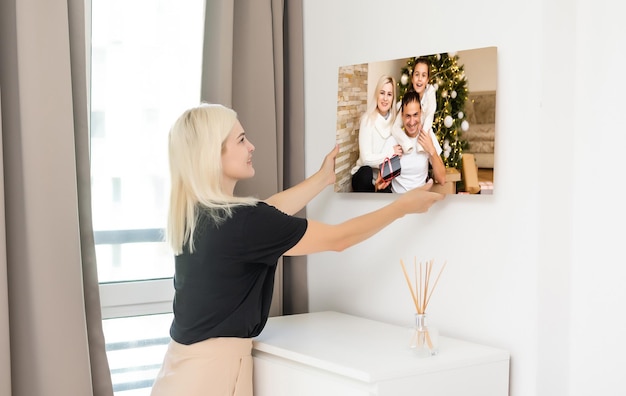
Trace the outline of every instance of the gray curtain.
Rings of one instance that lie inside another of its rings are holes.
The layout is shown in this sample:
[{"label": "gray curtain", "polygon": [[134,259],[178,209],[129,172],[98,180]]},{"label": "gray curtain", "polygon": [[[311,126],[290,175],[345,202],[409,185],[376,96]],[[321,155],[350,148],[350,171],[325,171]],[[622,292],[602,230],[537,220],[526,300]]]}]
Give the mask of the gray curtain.
[{"label": "gray curtain", "polygon": [[[11,395],[10,349],[9,320],[8,288],[7,273],[6,234],[5,221],[4,184],[0,182],[0,395]],[[2,151],[2,114],[1,91],[0,89],[0,180],[4,180],[3,154]]]},{"label": "gray curtain", "polygon": [[[302,0],[216,0],[207,2],[206,15],[202,88],[202,100],[231,106],[236,110],[247,134],[256,147],[255,156],[256,175],[253,179],[238,183],[237,193],[265,198],[304,179],[304,115],[302,25]],[[306,277],[306,257],[294,258],[285,258],[278,270],[272,315],[308,312]],[[297,215],[305,216],[305,211]]]},{"label": "gray curtain", "polygon": [[104,345],[93,239],[91,227],[89,145],[86,65],[85,5],[83,0],[3,0],[0,5],[0,80],[2,111],[2,146],[4,201],[4,218],[0,217],[0,311],[0,345],[3,349],[0,364],[0,394],[16,396],[51,395],[113,395]]},{"label": "gray curtain", "polygon": [[[302,0],[285,2],[285,19],[285,70],[285,109],[284,113],[286,133],[284,135],[285,153],[284,180],[286,186],[293,186],[305,178],[304,160],[304,71],[303,30]],[[283,309],[285,314],[308,313],[307,260],[305,255],[301,257],[288,257],[284,258],[283,283],[284,296]],[[304,209],[297,216],[306,217],[306,210]]]}]

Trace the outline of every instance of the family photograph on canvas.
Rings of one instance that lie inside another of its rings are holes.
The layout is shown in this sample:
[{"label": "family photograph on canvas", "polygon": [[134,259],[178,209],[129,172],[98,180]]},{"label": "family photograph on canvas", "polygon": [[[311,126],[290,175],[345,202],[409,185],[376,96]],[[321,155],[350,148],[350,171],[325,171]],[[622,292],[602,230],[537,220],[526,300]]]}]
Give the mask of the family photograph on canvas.
[{"label": "family photograph on canvas", "polygon": [[407,58],[340,66],[338,72],[337,113],[336,139],[340,149],[336,161],[335,192],[403,193],[433,180],[433,190],[449,194],[493,194],[496,117],[497,53],[496,46],[476,49],[420,55]]}]

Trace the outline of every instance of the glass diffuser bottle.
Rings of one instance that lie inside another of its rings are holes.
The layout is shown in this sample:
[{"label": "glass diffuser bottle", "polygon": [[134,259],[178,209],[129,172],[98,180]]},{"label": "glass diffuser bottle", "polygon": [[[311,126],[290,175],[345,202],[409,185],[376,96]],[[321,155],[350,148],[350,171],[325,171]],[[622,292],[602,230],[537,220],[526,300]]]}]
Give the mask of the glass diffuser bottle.
[{"label": "glass diffuser bottle", "polygon": [[438,352],[438,332],[436,328],[427,325],[426,320],[426,314],[415,313],[415,325],[411,340],[410,345],[416,355],[420,357],[427,357],[436,355]]},{"label": "glass diffuser bottle", "polygon": [[419,272],[416,260],[414,264],[415,278],[415,285],[414,287],[405,267],[404,262],[400,260],[405,278],[415,307],[415,323],[410,342],[410,346],[414,351],[417,356],[424,357],[432,356],[438,354],[438,331],[431,326],[427,325],[425,312],[431,297],[446,264],[444,263],[431,288],[430,284],[431,276],[433,272],[433,259],[424,266],[420,263],[419,268]]}]

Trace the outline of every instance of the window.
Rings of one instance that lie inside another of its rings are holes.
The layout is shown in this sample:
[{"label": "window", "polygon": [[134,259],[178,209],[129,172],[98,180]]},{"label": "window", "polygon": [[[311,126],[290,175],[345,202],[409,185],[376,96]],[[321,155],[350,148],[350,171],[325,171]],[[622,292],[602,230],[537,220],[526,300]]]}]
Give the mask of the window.
[{"label": "window", "polygon": [[[169,187],[167,155],[167,136],[170,126],[183,110],[198,103],[200,99],[201,70],[204,27],[204,0],[91,0],[91,48],[90,69],[92,210],[105,333],[109,351],[118,355],[125,345],[135,345],[132,340],[120,338],[119,331],[134,334],[129,327],[153,326],[157,317],[166,317],[171,312],[173,263],[172,254],[163,242]],[[125,385],[117,388],[116,394],[130,394],[134,383],[136,388],[145,387],[151,378],[134,381],[124,374],[124,370],[140,367],[141,363],[134,359],[120,359],[134,362],[132,367],[112,367],[118,377],[125,377]],[[168,326],[159,326],[163,334],[151,334],[148,342],[167,339]]]}]

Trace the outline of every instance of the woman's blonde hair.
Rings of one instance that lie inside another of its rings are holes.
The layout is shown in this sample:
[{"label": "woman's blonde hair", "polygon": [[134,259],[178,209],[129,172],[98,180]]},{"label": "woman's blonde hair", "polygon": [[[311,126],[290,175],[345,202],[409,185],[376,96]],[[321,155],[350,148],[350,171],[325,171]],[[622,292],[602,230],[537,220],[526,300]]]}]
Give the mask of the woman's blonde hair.
[{"label": "woman's blonde hair", "polygon": [[185,111],[176,121],[169,132],[169,159],[171,186],[166,239],[176,255],[182,253],[184,244],[188,242],[190,251],[194,250],[194,233],[198,220],[199,210],[205,211],[218,225],[230,216],[234,207],[244,205],[255,205],[258,200],[248,197],[234,197],[223,192],[221,187],[222,175],[222,164],[221,157],[224,147],[224,142],[237,122],[237,115],[235,111],[221,105],[205,103]]},{"label": "woman's blonde hair", "polygon": [[382,75],[379,79],[375,88],[372,99],[371,99],[366,112],[364,115],[371,123],[375,122],[378,112],[377,108],[378,104],[378,96],[384,85],[388,83],[392,84],[392,103],[390,109],[390,115],[388,119],[391,123],[395,120],[397,113],[397,109],[395,105],[396,95],[396,83],[394,78],[390,76],[386,75]]}]

